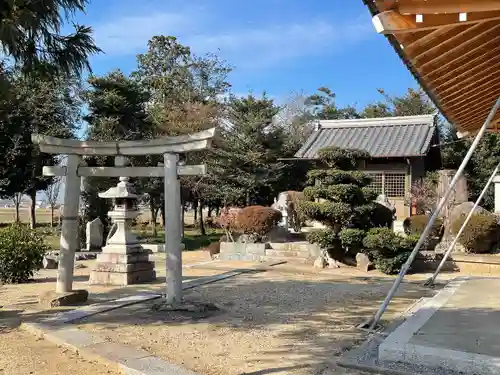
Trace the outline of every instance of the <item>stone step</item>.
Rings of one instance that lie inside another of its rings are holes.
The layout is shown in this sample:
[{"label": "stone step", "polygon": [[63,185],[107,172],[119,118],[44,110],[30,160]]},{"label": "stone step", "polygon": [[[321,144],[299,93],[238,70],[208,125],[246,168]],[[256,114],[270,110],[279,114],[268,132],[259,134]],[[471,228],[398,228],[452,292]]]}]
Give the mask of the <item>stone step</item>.
[{"label": "stone step", "polygon": [[277,257],[288,257],[305,258],[309,258],[310,254],[309,250],[304,251],[284,250],[268,249],[264,252],[266,256]]},{"label": "stone step", "polygon": [[283,257],[263,256],[261,261],[267,261],[265,262],[272,261],[286,261],[287,263],[306,264],[313,264],[313,260],[309,259],[310,258],[294,257]]},{"label": "stone step", "polygon": [[291,242],[287,243],[271,243],[269,244],[271,248],[275,250],[288,251],[309,251],[309,250],[312,245],[307,242]]}]

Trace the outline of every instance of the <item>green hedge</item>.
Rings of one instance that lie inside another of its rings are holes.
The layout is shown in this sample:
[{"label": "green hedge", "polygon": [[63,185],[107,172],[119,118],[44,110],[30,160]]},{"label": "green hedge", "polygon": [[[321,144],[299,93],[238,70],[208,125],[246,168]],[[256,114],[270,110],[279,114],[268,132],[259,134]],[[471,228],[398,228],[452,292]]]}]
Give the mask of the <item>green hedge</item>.
[{"label": "green hedge", "polygon": [[44,254],[49,250],[40,234],[26,226],[21,224],[16,224],[4,229],[0,229],[0,281],[4,283],[20,283],[25,282],[32,278],[35,271],[41,268]]},{"label": "green hedge", "polygon": [[[498,243],[499,237],[499,228],[496,217],[493,215],[473,214],[460,237],[458,242],[464,246],[467,252],[474,253],[487,253],[492,251]],[[451,223],[452,234],[457,234],[459,231],[465,220],[467,215],[462,215]]]},{"label": "green hedge", "polygon": [[[417,215],[406,218],[403,224],[404,228],[406,234],[410,236],[419,236],[422,234],[430,219],[430,216],[426,215]],[[437,218],[431,228],[431,230],[427,238],[422,247],[422,250],[433,250],[440,240],[444,232],[443,218]]]},{"label": "green hedge", "polygon": [[369,231],[363,241],[364,252],[367,254],[377,269],[386,274],[394,274],[398,273],[404,263],[405,263],[418,240],[415,236],[403,237],[396,234],[390,228],[374,228]]}]

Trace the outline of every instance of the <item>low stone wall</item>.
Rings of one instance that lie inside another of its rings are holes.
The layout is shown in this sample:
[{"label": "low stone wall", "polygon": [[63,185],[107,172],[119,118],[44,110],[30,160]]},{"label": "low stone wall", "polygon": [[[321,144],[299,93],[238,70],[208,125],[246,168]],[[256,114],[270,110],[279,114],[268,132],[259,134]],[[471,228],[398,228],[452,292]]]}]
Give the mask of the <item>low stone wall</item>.
[{"label": "low stone wall", "polygon": [[283,259],[289,261],[293,261],[303,263],[313,263],[314,259],[320,254],[319,248],[315,245],[304,242],[272,243],[244,243],[222,242],[220,246],[220,252],[219,259],[226,260],[257,261],[262,262]]},{"label": "low stone wall", "polygon": [[[475,254],[455,253],[450,256],[445,263],[442,272],[457,272],[459,271],[474,276],[500,276],[500,254]],[[421,251],[415,260],[412,268],[414,272],[432,272],[437,268],[442,259],[443,254],[438,254],[432,251]]]},{"label": "low stone wall", "polygon": [[[141,244],[142,248],[149,251],[153,253],[164,253],[166,250],[165,244]],[[183,250],[185,249],[185,245],[183,244],[181,244],[181,250]]]}]

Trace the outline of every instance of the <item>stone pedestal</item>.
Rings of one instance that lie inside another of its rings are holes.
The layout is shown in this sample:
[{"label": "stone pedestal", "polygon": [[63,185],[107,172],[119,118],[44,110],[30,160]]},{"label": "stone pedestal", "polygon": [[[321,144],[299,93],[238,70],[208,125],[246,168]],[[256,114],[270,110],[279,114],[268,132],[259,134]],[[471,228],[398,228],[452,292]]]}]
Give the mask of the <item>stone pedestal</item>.
[{"label": "stone pedestal", "polygon": [[[122,213],[119,218],[115,218],[115,223],[113,228],[117,228],[112,237],[108,239],[107,244],[97,256],[97,263],[95,267],[91,272],[89,282],[91,284],[117,285],[122,286],[141,283],[151,282],[156,279],[156,274],[154,268],[154,262],[149,261],[149,251],[142,248],[134,234],[129,229],[125,217],[121,217],[124,213]],[[117,216],[116,210],[109,213],[110,216]]]},{"label": "stone pedestal", "polygon": [[149,261],[149,254],[143,250],[139,245],[134,252],[126,254],[116,253],[110,253],[104,252],[97,255],[97,263],[90,275],[89,284],[112,285],[123,286],[151,282],[156,280],[156,274],[154,268],[154,262]]}]

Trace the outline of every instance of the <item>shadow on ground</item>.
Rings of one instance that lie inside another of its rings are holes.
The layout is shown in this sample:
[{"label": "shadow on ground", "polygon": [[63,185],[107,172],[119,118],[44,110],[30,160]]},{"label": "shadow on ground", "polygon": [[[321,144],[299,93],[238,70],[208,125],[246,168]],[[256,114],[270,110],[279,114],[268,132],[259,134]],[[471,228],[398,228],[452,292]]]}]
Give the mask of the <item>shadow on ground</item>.
[{"label": "shadow on ground", "polygon": [[[156,312],[151,309],[156,301],[135,305],[91,317],[79,322],[79,327],[98,334],[104,334],[112,340],[142,348],[175,363],[182,363],[203,374],[322,374],[330,365],[331,361],[366,338],[366,333],[354,328],[374,314],[392,284],[393,279],[382,277],[322,277],[318,280],[310,280],[311,275],[294,275],[269,271],[249,273],[187,291],[185,297],[190,302],[210,302],[219,306],[220,312],[194,315],[172,312]],[[405,282],[384,318],[390,319],[407,308],[419,298],[432,296],[436,293],[415,282]]]},{"label": "shadow on ground", "polygon": [[[353,328],[371,317],[379,306],[393,282],[393,277],[357,276],[330,273],[298,272],[292,268],[283,267],[268,271],[252,272],[185,291],[186,299],[191,302],[211,302],[221,308],[217,313],[196,316],[182,313],[153,311],[152,307],[157,301],[139,304],[97,315],[78,322],[78,328],[107,337],[110,341],[119,342],[144,349],[171,362],[183,365],[203,374],[231,375],[238,374],[254,375],[275,374],[327,374],[336,358],[366,338],[366,332]],[[433,296],[435,291],[423,287],[420,281],[405,281],[384,318],[390,320],[420,298]],[[0,311],[0,333],[18,326],[22,321],[35,322],[61,311],[56,309],[43,311],[23,311],[24,302],[20,301],[18,305],[13,305],[10,311]],[[88,304],[128,296],[142,292],[164,292],[165,278],[161,277],[152,285],[140,285],[91,294]],[[55,282],[48,278],[38,282]],[[192,280],[200,277],[185,277]]]}]

